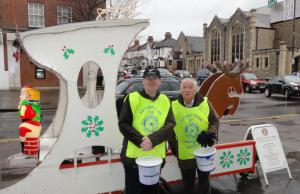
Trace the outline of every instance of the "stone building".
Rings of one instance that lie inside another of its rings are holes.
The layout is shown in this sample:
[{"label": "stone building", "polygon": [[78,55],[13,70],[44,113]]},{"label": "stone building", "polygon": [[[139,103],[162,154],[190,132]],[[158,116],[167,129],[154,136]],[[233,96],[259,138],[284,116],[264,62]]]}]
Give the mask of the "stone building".
[{"label": "stone building", "polygon": [[174,48],[173,53],[174,62],[173,63],[176,69],[181,70],[186,70],[193,74],[196,74],[196,72],[204,67],[204,59],[205,39],[202,37],[190,36],[186,36],[182,31],[177,38],[177,42]]},{"label": "stone building", "polygon": [[[224,19],[217,16],[214,17],[210,25],[204,24],[203,26],[203,30],[205,41],[205,60],[212,64],[215,61],[225,61],[234,62],[236,59],[249,60],[251,66],[249,70],[255,72],[258,76],[265,77],[271,77],[278,74],[289,74],[292,72],[300,71],[300,0],[296,0],[296,8],[295,19],[285,20],[284,15],[284,2],[278,2],[275,6],[271,7],[266,6],[250,10],[251,11],[244,11],[238,8],[233,15],[229,18]],[[294,43],[293,42],[293,22],[295,22],[295,26]],[[295,64],[292,70],[292,64],[294,58]],[[292,53],[294,56],[292,59]]]}]

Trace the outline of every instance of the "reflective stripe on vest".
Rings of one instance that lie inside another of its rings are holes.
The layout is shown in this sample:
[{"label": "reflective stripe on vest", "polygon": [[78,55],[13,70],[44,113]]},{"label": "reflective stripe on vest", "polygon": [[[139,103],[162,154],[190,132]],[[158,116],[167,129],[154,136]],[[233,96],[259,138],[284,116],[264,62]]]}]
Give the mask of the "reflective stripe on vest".
[{"label": "reflective stripe on vest", "polygon": [[[161,93],[158,98],[154,101],[152,101],[143,97],[137,92],[129,93],[129,101],[132,112],[133,118],[133,126],[138,132],[144,136],[147,136],[160,129],[164,124],[167,116],[170,109],[170,102],[167,96]],[[162,143],[156,146],[150,151],[144,151],[140,148],[135,145],[129,140],[128,143],[126,153],[127,158],[136,158],[144,156],[155,156],[165,158],[166,154],[166,142],[162,142]]]},{"label": "reflective stripe on vest", "polygon": [[208,127],[209,106],[208,104],[207,97],[205,97],[202,103],[195,107],[187,108],[180,104],[177,100],[172,102],[172,108],[176,123],[176,125],[174,129],[178,143],[178,155],[179,159],[184,160],[191,159],[195,158],[193,152],[202,146],[197,142],[197,138],[199,134],[203,131],[207,131]]}]

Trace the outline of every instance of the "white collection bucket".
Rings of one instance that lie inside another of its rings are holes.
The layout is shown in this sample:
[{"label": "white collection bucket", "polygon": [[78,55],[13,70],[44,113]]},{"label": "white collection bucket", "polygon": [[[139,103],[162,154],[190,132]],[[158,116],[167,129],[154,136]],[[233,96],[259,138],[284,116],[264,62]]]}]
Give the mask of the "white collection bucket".
[{"label": "white collection bucket", "polygon": [[158,183],[160,175],[160,170],[162,162],[162,159],[158,157],[150,156],[144,156],[146,157],[141,157],[136,159],[136,162],[138,166],[139,175],[139,179],[142,184],[147,185],[153,185],[157,183]]},{"label": "white collection bucket", "polygon": [[216,152],[216,149],[213,147],[205,147],[207,148],[202,147],[197,150],[194,151],[194,154],[196,158],[197,165],[199,170],[203,172],[209,172],[213,171],[216,167],[216,165],[215,161],[214,156]]}]

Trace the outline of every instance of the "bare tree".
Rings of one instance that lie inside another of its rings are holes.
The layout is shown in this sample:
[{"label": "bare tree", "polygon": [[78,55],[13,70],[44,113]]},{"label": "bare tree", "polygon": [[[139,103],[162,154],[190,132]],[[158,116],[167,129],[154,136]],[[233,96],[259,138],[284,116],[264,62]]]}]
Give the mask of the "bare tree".
[{"label": "bare tree", "polygon": [[76,0],[74,8],[74,19],[76,22],[81,21],[88,21],[95,20],[97,16],[97,9],[100,8],[105,9],[106,7],[106,0]]},{"label": "bare tree", "polygon": [[137,9],[143,5],[145,5],[148,0],[108,0],[106,8],[99,8],[97,9],[98,15],[97,19],[101,20],[108,19],[132,19],[139,15],[139,12],[137,12]]}]

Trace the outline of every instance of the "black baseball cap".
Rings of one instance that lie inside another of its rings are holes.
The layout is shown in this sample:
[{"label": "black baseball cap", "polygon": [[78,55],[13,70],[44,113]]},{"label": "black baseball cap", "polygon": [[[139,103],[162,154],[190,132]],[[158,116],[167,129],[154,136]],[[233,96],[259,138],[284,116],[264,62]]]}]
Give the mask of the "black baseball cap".
[{"label": "black baseball cap", "polygon": [[150,77],[161,78],[159,70],[158,70],[154,68],[148,68],[144,71],[143,78]]}]

